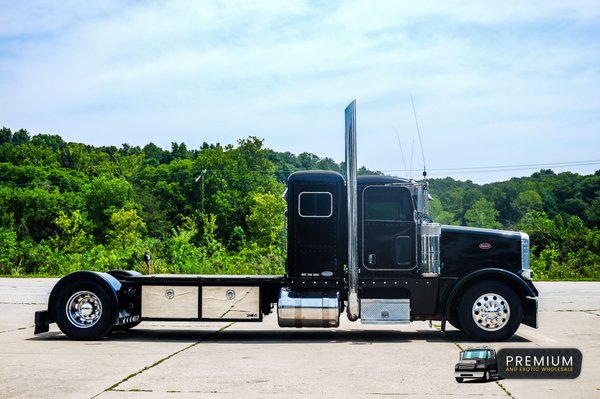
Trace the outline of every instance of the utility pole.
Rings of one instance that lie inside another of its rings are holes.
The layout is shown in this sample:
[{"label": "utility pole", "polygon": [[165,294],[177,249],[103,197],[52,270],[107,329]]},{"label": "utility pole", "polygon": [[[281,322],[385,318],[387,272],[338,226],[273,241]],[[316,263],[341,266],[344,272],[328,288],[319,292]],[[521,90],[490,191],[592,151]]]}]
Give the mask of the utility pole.
[{"label": "utility pole", "polygon": [[203,169],[200,174],[200,175],[197,176],[195,180],[196,184],[200,179],[201,183],[201,209],[204,214],[204,176],[207,171],[207,169]]}]

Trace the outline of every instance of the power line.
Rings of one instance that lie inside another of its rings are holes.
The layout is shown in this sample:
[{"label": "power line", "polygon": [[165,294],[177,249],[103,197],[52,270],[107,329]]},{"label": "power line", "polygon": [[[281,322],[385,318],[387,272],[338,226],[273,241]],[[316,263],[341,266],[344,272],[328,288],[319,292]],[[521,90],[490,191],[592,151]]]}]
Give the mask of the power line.
[{"label": "power line", "polygon": [[[429,171],[436,172],[444,172],[461,173],[465,172],[474,173],[482,173],[499,172],[512,171],[527,170],[539,168],[551,168],[566,167],[583,166],[600,165],[600,160],[588,160],[584,161],[578,161],[562,162],[548,163],[526,164],[503,165],[491,166],[456,167],[450,168],[429,168]],[[390,173],[403,172],[400,170],[381,170],[385,173],[390,172]]]}]

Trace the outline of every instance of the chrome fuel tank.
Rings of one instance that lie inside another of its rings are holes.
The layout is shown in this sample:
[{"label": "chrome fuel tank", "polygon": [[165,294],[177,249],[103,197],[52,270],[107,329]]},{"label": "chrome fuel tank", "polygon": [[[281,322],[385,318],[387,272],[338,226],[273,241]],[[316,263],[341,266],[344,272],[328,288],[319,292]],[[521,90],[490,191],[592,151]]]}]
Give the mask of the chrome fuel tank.
[{"label": "chrome fuel tank", "polygon": [[280,327],[339,327],[340,303],[340,296],[338,291],[294,291],[287,288],[282,288],[279,296],[277,314],[278,312],[278,322]]}]

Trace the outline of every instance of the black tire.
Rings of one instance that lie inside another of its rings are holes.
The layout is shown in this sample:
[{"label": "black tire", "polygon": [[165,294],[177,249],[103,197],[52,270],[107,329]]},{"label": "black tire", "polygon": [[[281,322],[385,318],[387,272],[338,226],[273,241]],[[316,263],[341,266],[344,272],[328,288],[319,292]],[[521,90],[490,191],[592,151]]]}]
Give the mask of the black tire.
[{"label": "black tire", "polygon": [[490,372],[487,370],[485,370],[483,378],[484,383],[485,382],[489,382],[491,379]]},{"label": "black tire", "polygon": [[458,311],[457,310],[453,310],[448,314],[447,319],[448,323],[458,330],[462,330],[462,329],[458,315]]},{"label": "black tire", "polygon": [[80,340],[94,340],[106,335],[111,329],[116,305],[108,290],[98,282],[91,280],[72,281],[65,284],[57,295],[54,307],[54,316],[57,324],[61,331],[71,339]]},{"label": "black tire", "polygon": [[[520,299],[513,289],[501,282],[485,281],[468,288],[462,297],[459,306],[459,320],[463,331],[474,340],[483,341],[500,341],[508,339],[515,333],[519,326],[522,318],[522,304]],[[498,313],[491,319],[484,315],[494,313],[478,312],[479,305],[489,305],[493,308],[498,309]],[[484,324],[491,320],[490,324]],[[478,322],[474,318],[479,318]]]},{"label": "black tire", "polygon": [[461,383],[465,380],[461,377],[455,377],[455,380],[459,383]]}]

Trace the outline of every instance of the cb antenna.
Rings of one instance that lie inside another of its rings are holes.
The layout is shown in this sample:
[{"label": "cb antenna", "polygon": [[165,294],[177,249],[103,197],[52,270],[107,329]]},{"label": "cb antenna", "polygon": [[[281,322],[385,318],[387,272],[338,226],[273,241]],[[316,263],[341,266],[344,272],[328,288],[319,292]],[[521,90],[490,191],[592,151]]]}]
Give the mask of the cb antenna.
[{"label": "cb antenna", "polygon": [[413,165],[414,153],[414,140],[413,138],[411,145],[411,154],[410,167],[410,171],[409,180],[412,180]]},{"label": "cb antenna", "polygon": [[400,149],[401,154],[404,167],[406,176],[408,179],[408,169],[407,169],[405,157],[403,151],[399,134],[395,126],[392,126],[393,129],[396,135]]},{"label": "cb antenna", "polygon": [[413,111],[414,116],[419,139],[423,162],[423,176],[425,180],[427,176],[426,168],[426,165],[423,146],[422,141],[419,125],[417,116],[413,99],[412,95],[410,96],[412,105]]}]

